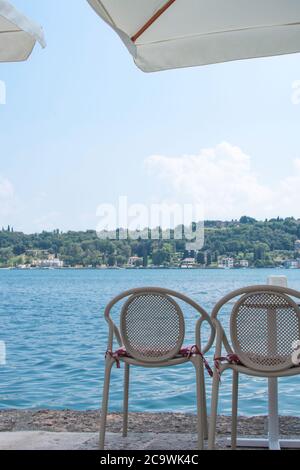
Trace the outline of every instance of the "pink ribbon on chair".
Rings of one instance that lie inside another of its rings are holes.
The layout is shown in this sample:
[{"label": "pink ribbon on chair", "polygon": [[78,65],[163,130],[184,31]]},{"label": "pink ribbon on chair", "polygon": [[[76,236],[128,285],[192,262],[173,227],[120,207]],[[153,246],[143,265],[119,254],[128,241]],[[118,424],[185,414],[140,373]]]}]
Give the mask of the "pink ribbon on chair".
[{"label": "pink ribbon on chair", "polygon": [[107,350],[105,355],[105,359],[109,356],[113,359],[115,360],[118,370],[120,367],[120,358],[125,357],[130,357],[126,351],[126,349],[124,348],[120,348],[114,352]]},{"label": "pink ribbon on chair", "polygon": [[221,378],[220,369],[220,365],[222,362],[226,362],[230,364],[242,365],[242,363],[237,355],[233,353],[229,353],[227,356],[215,357],[214,358],[214,364],[218,372],[219,378]]},{"label": "pink ribbon on chair", "polygon": [[190,358],[191,356],[198,355],[200,356],[207,371],[211,378],[212,376],[213,378],[213,372],[208,362],[202,353],[199,349],[197,345],[191,345],[193,346],[189,346],[182,348],[179,352],[179,353],[182,357],[186,357]]},{"label": "pink ribbon on chair", "polygon": [[[201,351],[199,349],[197,345],[193,345],[191,346],[184,347],[179,351],[179,355],[183,357],[189,358],[192,356],[199,355],[201,358],[206,369],[208,373],[211,377],[213,376],[213,372],[208,362],[205,358]],[[105,358],[110,357],[115,360],[118,370],[120,367],[120,359],[123,357],[130,357],[127,352],[125,348],[119,348],[119,349],[114,352],[113,352],[109,350],[106,351]]]}]

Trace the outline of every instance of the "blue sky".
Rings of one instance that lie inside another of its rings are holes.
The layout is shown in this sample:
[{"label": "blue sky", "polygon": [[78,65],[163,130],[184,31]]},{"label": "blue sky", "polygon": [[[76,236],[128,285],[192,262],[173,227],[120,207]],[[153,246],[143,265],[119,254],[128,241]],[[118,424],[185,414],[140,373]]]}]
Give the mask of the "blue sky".
[{"label": "blue sky", "polygon": [[59,228],[63,230],[95,228],[97,224],[96,209],[102,203],[117,203],[119,196],[127,195],[129,203],[176,202],[203,202],[205,218],[229,219],[246,214],[261,218],[280,215],[300,217],[300,106],[292,102],[292,84],[300,78],[300,54],[288,56],[245,61],[151,74],[144,74],[135,67],[129,54],[117,36],[96,15],[85,0],[13,0],[15,6],[44,26],[48,47],[43,51],[37,45],[28,63],[0,64],[0,79],[7,84],[7,104],[0,106],[0,225],[12,225],[17,229],[29,232]]}]

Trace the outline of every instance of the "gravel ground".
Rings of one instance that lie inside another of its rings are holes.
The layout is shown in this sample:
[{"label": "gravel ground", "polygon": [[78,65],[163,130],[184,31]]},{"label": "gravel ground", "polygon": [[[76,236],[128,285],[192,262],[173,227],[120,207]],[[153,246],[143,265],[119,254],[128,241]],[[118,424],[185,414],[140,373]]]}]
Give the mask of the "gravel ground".
[{"label": "gravel ground", "polygon": [[[97,432],[99,428],[99,420],[100,414],[96,411],[86,411],[82,412],[66,410],[64,411],[53,411],[49,410],[31,411],[8,410],[0,412],[0,432],[33,431],[68,432]],[[130,432],[139,433],[145,433],[149,432],[160,433],[196,433],[196,415],[168,413],[159,413],[155,414],[145,413],[134,413],[129,415],[129,428]],[[239,417],[239,435],[244,436],[265,435],[267,427],[267,417],[263,416],[255,417]],[[280,422],[280,431],[282,436],[300,436],[300,418],[292,417],[281,417]],[[108,424],[107,431],[117,433],[121,432],[122,426],[122,415],[117,413],[108,415]],[[217,430],[218,434],[225,436],[230,434],[230,429],[231,421],[230,417],[220,416],[218,420]]]}]

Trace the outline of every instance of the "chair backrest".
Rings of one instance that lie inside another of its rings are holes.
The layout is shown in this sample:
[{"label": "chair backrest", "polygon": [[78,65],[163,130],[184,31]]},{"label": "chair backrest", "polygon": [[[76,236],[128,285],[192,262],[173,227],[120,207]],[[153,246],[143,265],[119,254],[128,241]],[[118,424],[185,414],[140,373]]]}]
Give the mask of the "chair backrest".
[{"label": "chair backrest", "polygon": [[183,314],[178,304],[169,296],[165,294],[145,291],[145,292],[131,296],[124,305],[122,309],[120,321],[120,331],[126,351],[133,357],[144,362],[158,362],[167,360],[175,356],[179,351],[183,343],[185,332],[185,324]]},{"label": "chair backrest", "polygon": [[[167,361],[177,355],[181,348],[185,337],[185,324],[183,311],[176,300],[182,301],[182,306],[187,305],[198,312],[199,317],[195,325],[195,343],[204,354],[211,348],[215,337],[215,331],[210,316],[199,304],[183,294],[169,289],[154,287],[132,289],[120,294],[111,301],[107,306],[104,313],[105,318],[109,325],[109,333],[108,350],[112,351],[114,338],[118,341],[119,346],[125,347],[127,352],[135,359],[147,363],[155,363]],[[120,314],[120,326],[119,329],[112,319],[111,314],[113,307],[121,301],[123,302]],[[210,328],[210,337],[203,348],[201,342],[201,330],[203,322],[207,322]]]},{"label": "chair backrest", "polygon": [[292,358],[293,342],[300,339],[300,309],[291,296],[299,298],[300,293],[289,289],[271,286],[256,286],[239,290],[226,297],[228,302],[235,295],[239,295],[239,299],[234,305],[230,319],[230,333],[233,350],[245,366],[258,371],[275,372],[285,370],[293,366]]}]

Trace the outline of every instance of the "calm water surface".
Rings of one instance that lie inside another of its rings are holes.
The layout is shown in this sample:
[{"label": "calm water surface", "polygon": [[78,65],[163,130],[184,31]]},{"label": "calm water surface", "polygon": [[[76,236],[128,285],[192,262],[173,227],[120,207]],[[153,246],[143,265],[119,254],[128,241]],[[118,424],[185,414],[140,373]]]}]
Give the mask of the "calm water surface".
[{"label": "calm water surface", "polygon": [[[104,355],[107,342],[107,327],[103,317],[103,309],[109,300],[123,290],[141,286],[157,286],[166,287],[183,292],[197,301],[209,311],[218,299],[231,290],[247,285],[264,283],[269,274],[287,274],[290,287],[300,289],[300,270],[279,271],[262,269],[258,270],[110,270],[102,271],[90,270],[0,271],[0,340],[5,341],[7,346],[7,365],[0,367],[0,409],[19,408],[40,408],[63,409],[68,408],[80,410],[99,408],[103,378]],[[137,368],[132,370],[131,381],[131,400],[130,407],[132,411],[170,411],[195,412],[195,383],[193,366],[159,370]],[[241,380],[239,410],[244,415],[265,414],[267,410],[267,392],[265,379],[244,378]],[[300,381],[295,378],[287,378],[280,381],[280,413],[298,415],[300,407]],[[113,368],[110,409],[114,411],[121,411],[123,371]],[[220,412],[230,414],[230,373],[222,379],[221,391]],[[194,331],[195,315],[187,311],[187,333],[186,344],[194,343]],[[208,376],[207,381],[209,396],[211,380]]]}]

